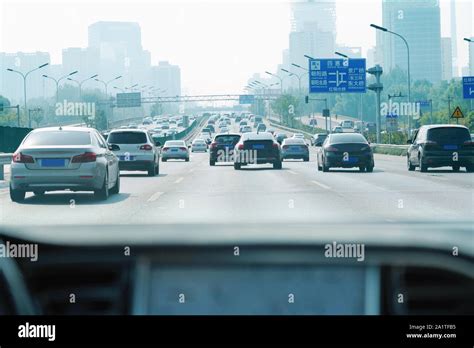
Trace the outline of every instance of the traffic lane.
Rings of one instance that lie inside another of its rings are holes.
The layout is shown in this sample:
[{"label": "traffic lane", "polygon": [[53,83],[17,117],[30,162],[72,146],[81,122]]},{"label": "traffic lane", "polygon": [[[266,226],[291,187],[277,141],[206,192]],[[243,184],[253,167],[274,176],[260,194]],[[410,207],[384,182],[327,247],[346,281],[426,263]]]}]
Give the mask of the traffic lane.
[{"label": "traffic lane", "polygon": [[197,222],[216,223],[250,223],[279,222],[289,224],[293,222],[315,222],[325,219],[332,221],[342,214],[346,216],[352,216],[352,208],[350,203],[340,196],[315,185],[308,181],[299,181],[293,179],[289,169],[279,170],[272,169],[272,165],[246,166],[239,170],[234,169],[232,163],[219,163],[214,166],[209,166],[207,156],[205,157],[190,175],[135,215],[132,220],[136,222],[143,221],[150,223],[172,223],[178,221],[185,223]]},{"label": "traffic lane", "polygon": [[358,168],[352,169],[342,169],[336,168],[326,173],[317,171],[314,157],[311,162],[285,161],[282,167],[290,169],[294,173],[293,180],[309,181],[318,186],[346,198],[347,201],[352,203],[354,211],[358,211],[360,216],[366,216],[374,213],[379,218],[397,221],[416,220],[424,219],[429,220],[462,219],[471,219],[473,212],[473,203],[472,184],[463,182],[444,180],[437,180],[427,176],[417,176],[418,173],[408,172],[409,178],[397,173],[391,172],[386,165],[387,161],[376,161],[376,166],[373,173],[359,172]]},{"label": "traffic lane", "polygon": [[11,201],[7,190],[0,194],[0,223],[7,225],[21,225],[78,224],[86,222],[97,224],[127,223],[133,215],[157,196],[159,192],[165,192],[189,175],[202,159],[191,154],[190,162],[170,160],[164,163],[160,161],[160,176],[149,177],[143,172],[121,171],[121,187],[119,195],[111,195],[107,201],[97,201],[91,192],[71,192],[67,191],[49,192],[43,197],[38,197],[28,192],[25,202],[20,204]]}]

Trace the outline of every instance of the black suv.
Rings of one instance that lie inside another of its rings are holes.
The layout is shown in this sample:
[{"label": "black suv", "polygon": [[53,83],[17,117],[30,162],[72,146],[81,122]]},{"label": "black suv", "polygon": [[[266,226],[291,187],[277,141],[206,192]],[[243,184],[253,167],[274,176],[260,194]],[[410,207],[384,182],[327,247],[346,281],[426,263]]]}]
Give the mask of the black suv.
[{"label": "black suv", "polygon": [[265,132],[249,132],[242,135],[240,140],[235,147],[234,152],[234,167],[236,170],[240,169],[242,165],[253,164],[261,164],[272,163],[274,169],[282,169],[281,151],[280,146],[274,139],[271,133]]},{"label": "black suv", "polygon": [[414,134],[413,139],[408,141],[410,145],[407,154],[407,166],[409,171],[413,171],[418,166],[421,172],[425,172],[431,167],[451,166],[454,171],[459,171],[460,167],[466,167],[467,172],[474,172],[474,143],[471,138],[468,128],[460,125],[448,125],[429,125],[420,127]]},{"label": "black suv", "polygon": [[210,144],[209,151],[210,156],[209,161],[210,166],[214,166],[216,162],[233,162],[234,146],[239,142],[240,138],[240,134],[232,133],[225,133],[221,134],[217,134],[214,138],[213,142]]}]

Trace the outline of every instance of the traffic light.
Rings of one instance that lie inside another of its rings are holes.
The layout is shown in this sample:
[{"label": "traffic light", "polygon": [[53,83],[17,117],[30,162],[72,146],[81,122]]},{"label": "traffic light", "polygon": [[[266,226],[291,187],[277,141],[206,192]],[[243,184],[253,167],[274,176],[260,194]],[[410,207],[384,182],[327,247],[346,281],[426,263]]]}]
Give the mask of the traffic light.
[{"label": "traffic light", "polygon": [[308,104],[309,102],[309,96],[305,96],[305,103]]}]

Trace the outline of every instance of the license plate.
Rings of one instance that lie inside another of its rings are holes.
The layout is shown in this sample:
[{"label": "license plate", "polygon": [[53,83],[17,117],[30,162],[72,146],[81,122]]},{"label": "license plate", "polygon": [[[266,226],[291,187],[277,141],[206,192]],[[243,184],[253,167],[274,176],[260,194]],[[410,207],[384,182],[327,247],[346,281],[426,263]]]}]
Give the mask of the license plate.
[{"label": "license plate", "polygon": [[264,149],[264,145],[262,144],[255,144],[257,145],[253,145],[253,149],[258,149],[256,150],[260,149]]},{"label": "license plate", "polygon": [[358,158],[356,157],[349,157],[348,160],[349,163],[354,163],[358,162]]},{"label": "license plate", "polygon": [[458,148],[458,146],[456,145],[444,145],[443,149],[444,148],[446,150],[457,150]]},{"label": "license plate", "polygon": [[135,156],[119,156],[119,159],[122,161],[133,161],[135,158]]},{"label": "license plate", "polygon": [[64,167],[65,165],[65,159],[42,159],[41,162],[41,166],[44,167]]},{"label": "license plate", "polygon": [[177,152],[179,150],[177,149],[171,149],[171,152]]}]

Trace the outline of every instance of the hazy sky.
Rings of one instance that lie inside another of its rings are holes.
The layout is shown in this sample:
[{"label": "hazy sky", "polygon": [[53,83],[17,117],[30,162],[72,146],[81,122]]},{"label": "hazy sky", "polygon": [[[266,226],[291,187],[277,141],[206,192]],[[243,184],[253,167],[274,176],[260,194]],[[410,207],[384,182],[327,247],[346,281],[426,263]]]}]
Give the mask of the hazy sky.
[{"label": "hazy sky", "polygon": [[[185,93],[223,93],[240,92],[250,75],[255,72],[273,71],[281,61],[282,50],[288,47],[288,35],[290,28],[290,2],[274,0],[233,0],[179,1],[88,0],[74,1],[63,0],[49,1],[0,0],[0,52],[17,52],[46,51],[50,53],[53,65],[61,63],[61,49],[69,47],[87,47],[87,26],[97,21],[134,21],[140,23],[143,47],[151,52],[153,65],[160,60],[167,60],[181,67],[183,88]],[[369,23],[381,23],[381,0],[337,0],[337,43],[363,47],[364,52],[375,44],[375,31],[369,27]],[[458,53],[461,66],[466,66],[468,61],[468,47],[461,37],[474,35],[473,28],[474,15],[471,0],[457,0],[457,17]],[[449,36],[449,0],[441,0],[442,36]]]}]

